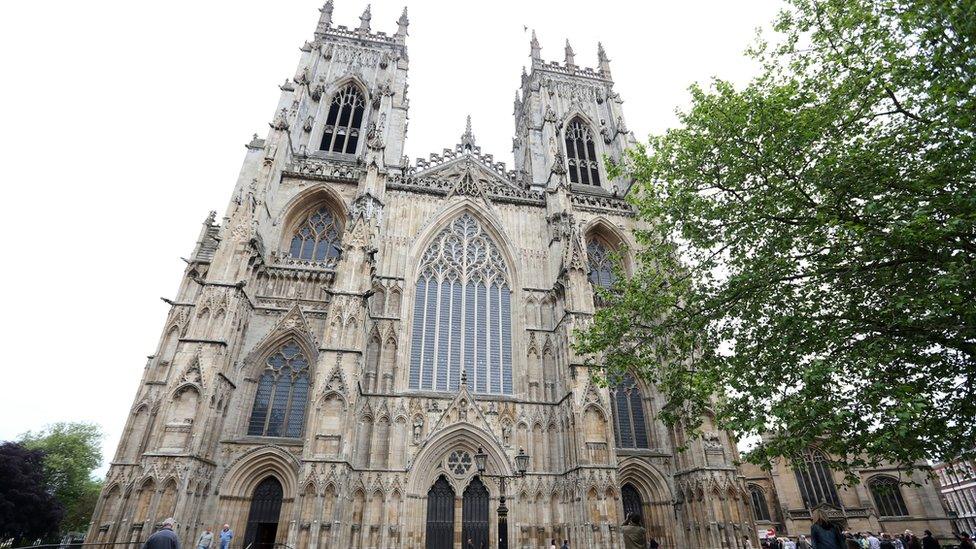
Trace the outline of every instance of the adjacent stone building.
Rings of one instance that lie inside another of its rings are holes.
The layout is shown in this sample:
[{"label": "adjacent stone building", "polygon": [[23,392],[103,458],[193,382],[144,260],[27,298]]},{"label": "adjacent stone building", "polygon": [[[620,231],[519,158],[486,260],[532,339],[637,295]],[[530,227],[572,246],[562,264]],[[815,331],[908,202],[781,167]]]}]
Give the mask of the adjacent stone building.
[{"label": "adjacent stone building", "polygon": [[750,464],[743,464],[741,468],[745,476],[757,527],[760,533],[772,529],[779,533],[794,535],[810,533],[812,509],[820,508],[830,517],[845,525],[849,531],[900,534],[909,529],[920,536],[926,529],[946,541],[952,540],[952,526],[940,502],[938,483],[931,471],[924,465],[914,473],[891,466],[857,470],[858,484],[846,483],[842,474],[831,470],[825,455],[819,449],[811,448],[801,458],[802,466],[794,466],[784,459],[777,459],[768,473]]},{"label": "adjacent stone building", "polygon": [[957,460],[949,463],[938,463],[933,468],[934,473],[939,481],[941,495],[957,530],[971,534],[976,533],[976,471],[972,460]]},{"label": "adjacent stone building", "polygon": [[[409,108],[406,10],[392,34],[373,31],[368,7],[355,28],[333,25],[331,0],[324,5],[312,40],[305,43],[295,76],[284,83],[266,138],[252,138],[225,214],[207,217],[164,325],[158,348],[148,362],[88,534],[88,542],[141,542],[163,518],[174,515],[182,542],[191,544],[202,527],[229,523],[236,534],[234,547],[284,545],[300,549],[462,547],[462,540],[492,548],[506,533],[511,547],[548,547],[550,538],[570,539],[573,547],[619,547],[618,526],[626,512],[635,511],[664,547],[736,548],[745,536],[757,543],[750,492],[736,464],[736,443],[705,417],[704,437],[692,438],[659,422],[660,400],[656,390],[629,376],[610,391],[595,384],[583,358],[572,351],[574,330],[586,324],[599,305],[593,289],[613,282],[610,257],[634,248],[635,213],[624,199],[631,182],[608,177],[601,157],[619,160],[633,141],[602,46],[596,69],[579,66],[568,42],[563,63],[544,61],[533,33],[530,70],[524,72],[514,103],[513,170],[479,148],[470,124],[454,147],[412,162],[403,155]],[[499,532],[500,475],[516,476],[516,456],[522,449],[530,456],[526,475],[507,480],[508,527]],[[479,476],[474,455],[487,454],[487,473]]]}]

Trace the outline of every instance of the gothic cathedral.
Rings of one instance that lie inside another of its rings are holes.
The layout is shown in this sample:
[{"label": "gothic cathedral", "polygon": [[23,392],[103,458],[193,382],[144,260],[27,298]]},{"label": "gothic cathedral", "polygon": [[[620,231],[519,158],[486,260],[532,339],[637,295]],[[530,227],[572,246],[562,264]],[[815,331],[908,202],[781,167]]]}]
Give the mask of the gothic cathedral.
[{"label": "gothic cathedral", "polygon": [[325,3],[312,41],[305,43],[296,76],[285,83],[266,139],[252,139],[226,213],[206,219],[168,315],[157,352],[148,362],[90,530],[89,542],[141,542],[163,518],[174,516],[183,544],[193,544],[203,527],[228,523],[236,534],[231,547],[270,548],[275,543],[298,549],[432,548],[473,547],[549,547],[550,539],[569,539],[572,547],[622,547],[618,528],[626,512],[635,512],[663,547],[737,548],[745,535],[758,543],[746,481],[735,465],[736,443],[705,420],[705,436],[688,440],[659,421],[656,390],[629,376],[608,390],[595,383],[572,338],[601,305],[593,290],[613,281],[612,257],[633,248],[634,211],[625,199],[631,182],[607,174],[602,158],[619,159],[635,139],[628,130],[603,47],[596,68],[579,67],[567,42],[564,63],[544,61],[533,34],[530,65],[514,98],[514,170],[480,149],[469,124],[456,146],[412,163],[403,154],[409,108],[406,10],[393,34],[372,31],[368,8],[355,29],[332,24],[332,1]]}]

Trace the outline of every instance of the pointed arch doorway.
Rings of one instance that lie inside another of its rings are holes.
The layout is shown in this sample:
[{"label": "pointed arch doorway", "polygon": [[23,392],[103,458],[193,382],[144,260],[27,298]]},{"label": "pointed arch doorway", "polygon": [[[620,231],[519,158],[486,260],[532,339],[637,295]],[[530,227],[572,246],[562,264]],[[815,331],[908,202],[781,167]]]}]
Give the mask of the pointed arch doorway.
[{"label": "pointed arch doorway", "polygon": [[625,518],[632,513],[637,514],[640,518],[641,524],[646,526],[646,521],[644,515],[643,501],[637,489],[631,483],[625,483],[621,489],[621,495]]},{"label": "pointed arch doorway", "polygon": [[426,549],[446,549],[454,547],[454,518],[455,492],[445,477],[441,475],[430,488],[427,495],[427,516],[425,542]]},{"label": "pointed arch doorway", "polygon": [[283,494],[282,484],[275,478],[270,475],[260,482],[254,490],[251,501],[245,537],[244,546],[250,545],[253,549],[270,549],[274,546],[277,533]]},{"label": "pointed arch doorway", "polygon": [[474,549],[489,549],[489,500],[489,492],[478,476],[475,476],[464,492],[462,506],[462,547],[467,548],[468,540],[471,540]]}]

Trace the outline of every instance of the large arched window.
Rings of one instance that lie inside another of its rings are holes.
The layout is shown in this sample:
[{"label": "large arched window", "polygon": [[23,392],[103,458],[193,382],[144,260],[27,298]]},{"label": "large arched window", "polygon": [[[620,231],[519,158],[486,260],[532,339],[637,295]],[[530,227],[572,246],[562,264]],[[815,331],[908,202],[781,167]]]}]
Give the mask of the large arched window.
[{"label": "large arched window", "polygon": [[642,394],[633,375],[627,372],[612,391],[614,403],[614,411],[616,444],[618,448],[649,448]]},{"label": "large arched window", "polygon": [[752,508],[755,521],[771,521],[771,517],[765,494],[759,486],[751,484],[748,487],[750,494]]},{"label": "large arched window", "polygon": [[332,260],[338,256],[341,232],[341,228],[332,209],[323,204],[310,211],[303,221],[295,227],[289,249],[289,255],[293,258],[319,262]]},{"label": "large arched window", "polygon": [[249,422],[248,435],[255,436],[300,437],[302,434],[308,397],[309,381],[309,362],[296,342],[292,340],[284,344],[267,358],[265,369],[260,378]]},{"label": "large arched window", "polygon": [[600,179],[598,165],[598,159],[596,154],[593,133],[590,127],[579,118],[574,118],[566,127],[565,136],[566,154],[569,167],[570,183],[600,186]]},{"label": "large arched window", "polygon": [[593,237],[587,241],[587,254],[590,268],[589,279],[594,286],[606,288],[610,288],[615,280],[615,275],[613,271],[613,263],[611,255],[612,249],[607,243],[598,237]]},{"label": "large arched window", "polygon": [[897,517],[909,515],[906,504],[903,498],[898,480],[892,477],[883,475],[872,478],[868,483],[869,488],[875,503],[879,516],[886,517]]},{"label": "large arched window", "polygon": [[458,388],[462,366],[466,370],[469,389],[479,393],[512,394],[511,299],[505,263],[496,245],[473,216],[466,212],[440,232],[421,257],[414,308],[409,380],[411,389],[454,391]]},{"label": "large arched window", "polygon": [[337,92],[333,97],[329,109],[320,149],[326,151],[351,154],[356,153],[362,125],[365,106],[364,96],[355,84],[348,84]]},{"label": "large arched window", "polygon": [[824,454],[818,450],[810,449],[803,453],[801,461],[795,468],[795,474],[802,498],[807,508],[811,509],[822,503],[826,503],[839,508],[839,499],[831,470]]}]

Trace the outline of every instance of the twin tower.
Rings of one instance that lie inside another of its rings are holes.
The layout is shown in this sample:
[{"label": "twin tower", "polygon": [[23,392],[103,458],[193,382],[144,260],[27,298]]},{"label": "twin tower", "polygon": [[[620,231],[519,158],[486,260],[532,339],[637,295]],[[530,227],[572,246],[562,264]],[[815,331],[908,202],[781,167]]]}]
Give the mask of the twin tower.
[{"label": "twin tower", "polygon": [[598,289],[614,282],[614,251],[631,271],[635,212],[624,198],[631,182],[608,176],[604,160],[618,161],[634,141],[627,129],[602,46],[595,69],[579,66],[568,43],[564,63],[545,62],[533,33],[530,65],[516,94],[512,169],[481,150],[469,126],[454,147],[412,162],[403,155],[408,118],[406,10],[392,34],[373,31],[368,7],[355,28],[334,25],[332,1],[326,3],[294,75],[285,82],[266,138],[253,138],[227,208],[205,221],[167,316],[158,347],[148,360],[89,532],[89,541],[139,543],[167,516],[173,516],[184,544],[193,543],[201,529],[227,523],[237,533],[233,546],[268,549],[276,543],[299,549],[461,547],[470,539],[475,547],[549,547],[551,538],[569,539],[574,547],[621,547],[618,527],[625,512],[636,512],[663,546],[734,547],[744,534],[755,538],[745,486],[734,464],[735,444],[706,417],[706,436],[689,440],[657,419],[662,402],[656,389],[629,375],[610,389],[595,382],[588,359],[575,353],[574,339],[600,306]]}]

